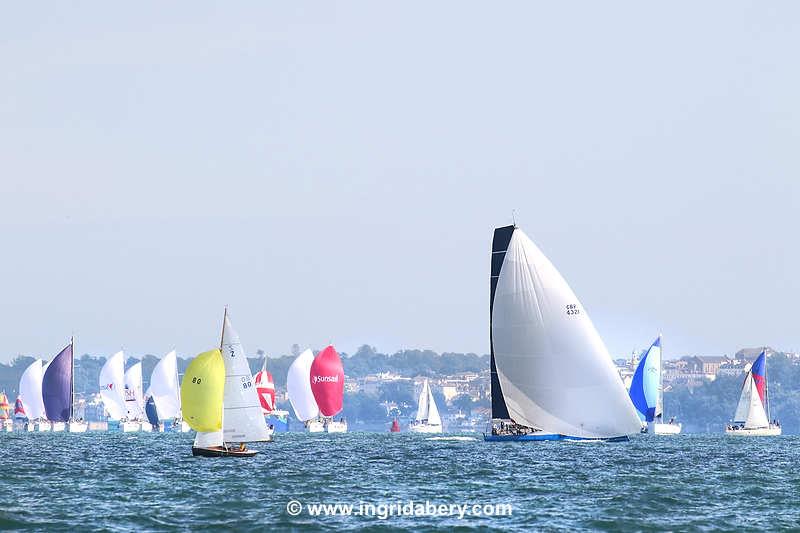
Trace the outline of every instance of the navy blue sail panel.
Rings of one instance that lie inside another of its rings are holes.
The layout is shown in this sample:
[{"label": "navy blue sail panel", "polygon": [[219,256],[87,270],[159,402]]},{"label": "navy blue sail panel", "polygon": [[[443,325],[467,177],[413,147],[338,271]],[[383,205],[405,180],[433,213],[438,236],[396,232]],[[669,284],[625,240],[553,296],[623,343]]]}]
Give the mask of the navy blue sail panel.
[{"label": "navy blue sail panel", "polygon": [[155,403],[154,398],[150,396],[147,401],[145,407],[145,411],[147,418],[151,425],[159,425],[159,420]]},{"label": "navy blue sail panel", "polygon": [[502,392],[496,368],[491,326],[494,298],[497,284],[503,263],[515,226],[511,225],[495,229],[492,243],[490,285],[490,371],[491,385],[492,419],[509,419],[509,413]]}]

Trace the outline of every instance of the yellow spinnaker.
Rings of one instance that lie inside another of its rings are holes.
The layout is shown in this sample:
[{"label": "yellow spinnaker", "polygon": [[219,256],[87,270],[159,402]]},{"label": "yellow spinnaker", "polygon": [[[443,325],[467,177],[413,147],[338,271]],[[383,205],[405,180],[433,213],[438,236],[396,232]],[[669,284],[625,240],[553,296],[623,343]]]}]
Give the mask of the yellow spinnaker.
[{"label": "yellow spinnaker", "polygon": [[188,365],[181,384],[181,394],[182,412],[184,419],[193,430],[200,432],[212,432],[221,430],[225,376],[225,365],[219,348],[199,354]]}]

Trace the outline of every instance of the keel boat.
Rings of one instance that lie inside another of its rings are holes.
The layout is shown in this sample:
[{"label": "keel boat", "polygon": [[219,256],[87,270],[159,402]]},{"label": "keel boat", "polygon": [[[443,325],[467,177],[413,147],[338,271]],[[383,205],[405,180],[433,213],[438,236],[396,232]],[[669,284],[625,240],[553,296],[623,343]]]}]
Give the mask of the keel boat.
[{"label": "keel boat", "polygon": [[522,230],[513,225],[495,229],[492,243],[490,282],[490,378],[492,406],[492,428],[483,435],[486,441],[593,440],[613,441],[628,440],[630,434],[639,433],[641,424],[621,379],[602,340],[581,303],[556,268]]},{"label": "keel boat", "polygon": [[746,373],[733,422],[726,426],[725,434],[735,436],[779,436],[783,432],[778,421],[770,419],[769,410],[769,400],[766,370],[766,349],[757,358]]},{"label": "keel boat", "polygon": [[409,431],[416,433],[422,433],[435,434],[442,433],[442,425],[441,418],[427,378],[425,380],[419,397],[417,413],[415,419],[409,427]]},{"label": "keel boat", "polygon": [[660,335],[642,356],[632,378],[629,395],[634,406],[643,422],[642,433],[665,435],[672,435],[679,434],[681,430],[681,424],[677,423],[672,419],[667,423],[663,423],[663,403],[662,366],[662,340]]}]

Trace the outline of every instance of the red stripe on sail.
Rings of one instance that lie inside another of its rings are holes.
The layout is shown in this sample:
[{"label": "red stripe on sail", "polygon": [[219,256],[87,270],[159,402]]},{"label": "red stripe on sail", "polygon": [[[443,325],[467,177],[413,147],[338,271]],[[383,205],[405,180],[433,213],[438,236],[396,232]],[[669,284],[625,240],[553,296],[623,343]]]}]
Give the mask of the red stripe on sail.
[{"label": "red stripe on sail", "polygon": [[275,389],[272,375],[267,371],[260,371],[256,374],[255,379],[256,389],[264,414],[270,414],[275,408]]}]

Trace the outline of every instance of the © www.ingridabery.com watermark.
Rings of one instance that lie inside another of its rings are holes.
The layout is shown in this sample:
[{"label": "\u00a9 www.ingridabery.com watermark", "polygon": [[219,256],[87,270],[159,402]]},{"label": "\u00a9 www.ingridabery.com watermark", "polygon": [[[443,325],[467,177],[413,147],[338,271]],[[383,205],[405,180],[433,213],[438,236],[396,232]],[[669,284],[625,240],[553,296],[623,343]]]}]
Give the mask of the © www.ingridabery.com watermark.
[{"label": "\u00a9 www.ingridabery.com watermark", "polygon": [[290,500],[286,505],[286,512],[291,516],[298,516],[302,514],[313,517],[340,516],[372,517],[382,520],[386,520],[392,517],[455,517],[459,519],[474,517],[512,516],[513,506],[508,503],[443,503],[439,504],[427,500],[423,502],[411,500],[399,502],[381,503],[361,502],[357,504],[333,503],[308,503],[304,504],[297,500]]}]

